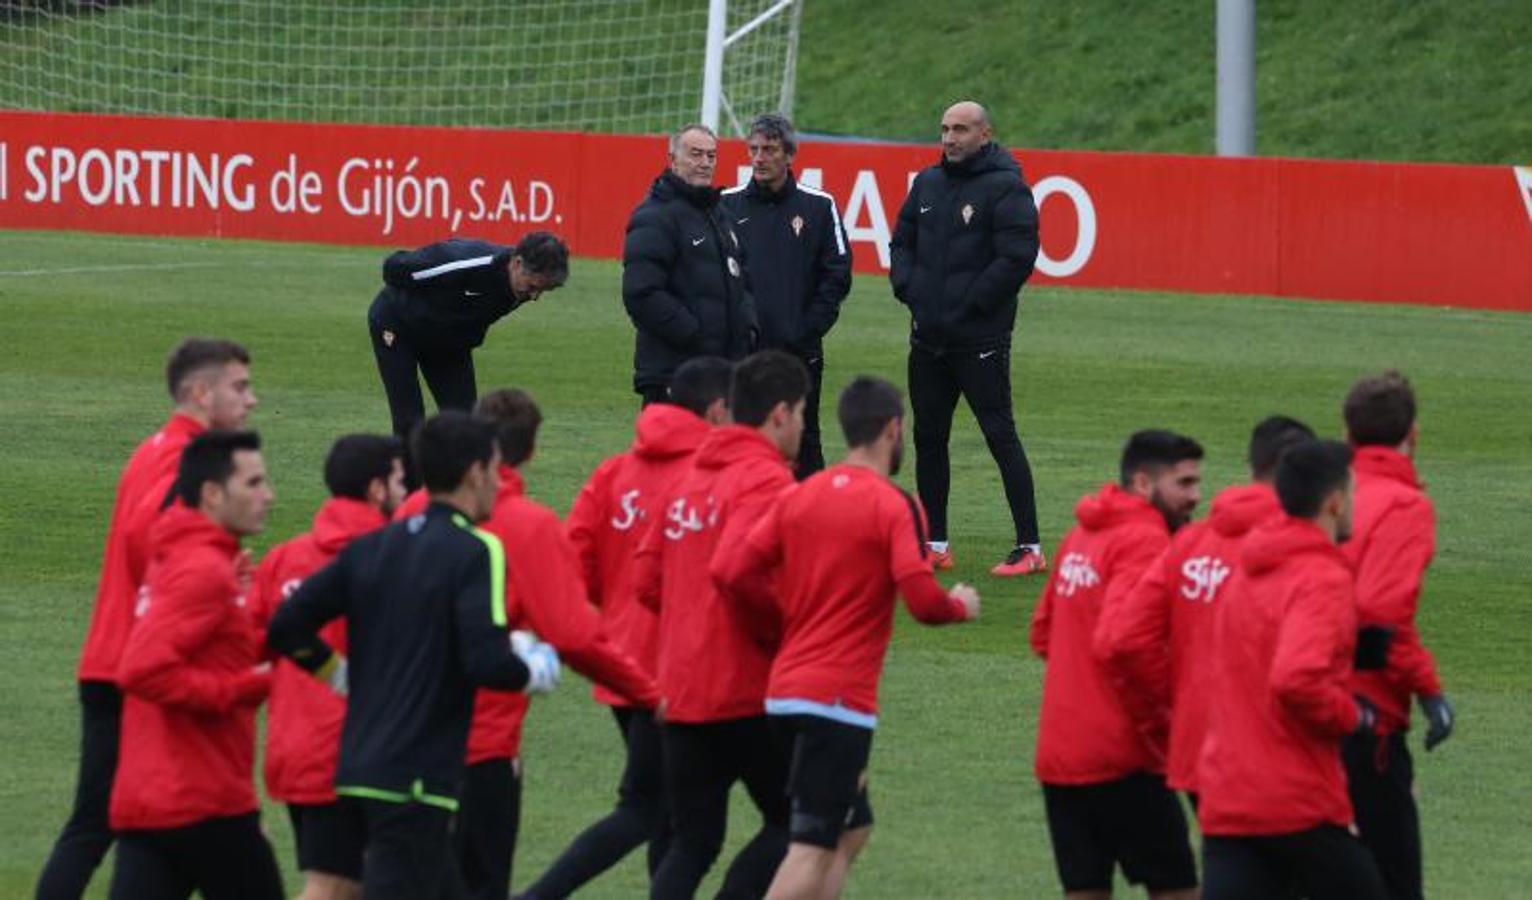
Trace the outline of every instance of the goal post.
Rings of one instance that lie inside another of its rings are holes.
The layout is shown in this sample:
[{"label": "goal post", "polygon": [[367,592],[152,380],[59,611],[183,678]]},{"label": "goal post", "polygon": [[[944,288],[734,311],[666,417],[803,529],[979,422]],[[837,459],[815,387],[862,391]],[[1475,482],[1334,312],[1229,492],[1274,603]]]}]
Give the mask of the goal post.
[{"label": "goal post", "polygon": [[[714,85],[715,121],[727,132],[760,111],[791,108],[800,0],[434,0],[0,0],[0,108],[222,118],[646,133],[663,133],[698,117],[705,84]],[[721,7],[718,65],[706,80],[711,6]]]}]

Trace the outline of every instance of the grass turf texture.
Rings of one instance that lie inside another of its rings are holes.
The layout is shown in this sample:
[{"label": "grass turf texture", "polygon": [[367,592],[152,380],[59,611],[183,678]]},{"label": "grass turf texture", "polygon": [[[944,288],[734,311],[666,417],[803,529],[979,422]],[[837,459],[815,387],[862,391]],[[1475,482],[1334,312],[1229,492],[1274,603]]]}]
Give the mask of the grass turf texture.
[{"label": "grass turf texture", "polygon": [[[1532,799],[1524,736],[1532,727],[1524,638],[1532,629],[1525,536],[1532,489],[1528,465],[1531,317],[1409,307],[1047,289],[1026,291],[1014,359],[1020,426],[1036,472],[1045,540],[1051,552],[1070,523],[1074,500],[1111,476],[1122,440],[1131,429],[1159,425],[1187,431],[1207,444],[1207,492],[1243,478],[1243,443],[1257,418],[1281,410],[1336,435],[1341,394],[1358,374],[1398,365],[1417,383],[1422,411],[1421,467],[1439,507],[1440,547],[1423,602],[1422,628],[1461,714],[1458,734],[1433,755],[1415,751],[1432,897],[1509,897],[1527,892],[1526,813]],[[376,284],[380,250],[7,232],[0,237],[0,308],[6,312],[6,351],[0,361],[0,619],[7,651],[0,659],[0,896],[25,896],[70,805],[79,721],[73,680],[115,479],[130,449],[166,417],[162,358],[180,335],[212,332],[244,340],[254,352],[259,427],[279,499],[258,550],[305,529],[321,497],[320,462],[332,439],[344,431],[386,429],[388,418],[362,323]],[[1000,581],[983,574],[1009,547],[1009,523],[995,470],[967,410],[959,409],[954,440],[953,539],[961,578],[977,583],[987,603],[980,623],[939,630],[918,628],[902,612],[884,683],[883,714],[871,770],[878,827],[851,881],[851,897],[1040,897],[1057,890],[1031,757],[1042,667],[1026,650],[1026,623],[1042,581]],[[619,305],[617,264],[578,260],[569,287],[501,322],[477,357],[480,389],[519,384],[533,391],[547,415],[529,477],[531,494],[562,512],[597,461],[627,444],[637,399],[629,392],[631,329]],[[622,761],[611,720],[575,676],[552,698],[535,703],[525,734],[526,796],[516,886],[526,886],[576,832],[609,808]],[[827,346],[830,397],[857,372],[877,372],[902,384],[907,323],[880,278],[861,277]],[[632,897],[643,891],[638,855],[583,896]],[[294,892],[298,883],[285,813],[269,806],[263,817]],[[753,831],[755,817],[738,793],[726,855]],[[838,457],[842,444],[831,424],[826,455]],[[109,874],[100,873],[92,896],[104,896]]]},{"label": "grass turf texture", "polygon": [[[323,4],[305,4],[276,16],[230,0],[188,0],[166,20],[165,4],[133,4],[40,26],[0,23],[0,85],[37,84],[40,71],[94,86],[92,98],[71,111],[103,112],[150,103],[166,114],[245,118],[297,114],[271,111],[277,99],[289,110],[328,109],[345,121],[417,123],[442,121],[432,110],[472,99],[477,110],[463,124],[532,129],[556,121],[564,94],[549,81],[568,60],[570,36],[586,34],[596,13],[575,3],[543,10],[486,6],[472,12],[449,13],[404,0],[377,1],[339,17]],[[1013,146],[1192,153],[1214,152],[1215,4],[953,0],[936,8],[922,0],[809,0],[804,8],[795,113],[804,130],[922,141],[935,140],[941,109],[967,95],[989,104],[1003,141]],[[1257,6],[1257,148],[1262,155],[1525,164],[1532,141],[1532,78],[1532,24],[1525,0],[1355,0],[1262,0]],[[700,101],[701,37],[664,40],[663,56],[686,61],[662,80],[644,60],[586,60],[590,92],[623,109],[623,125],[591,120],[584,127],[666,130],[680,123],[645,116],[614,97],[612,83],[647,79],[655,97],[686,96],[685,109]],[[665,14],[701,34],[704,18],[685,19],[676,4],[651,1],[634,7],[634,16]],[[142,30],[152,22],[174,39],[116,44],[103,30]],[[416,47],[413,34],[457,31],[449,50]],[[503,34],[512,27],[535,33],[528,47],[506,56]],[[33,106],[41,101],[19,88],[0,89],[0,106]],[[311,68],[338,60],[343,84],[316,84]],[[383,47],[358,48],[357,29],[387,35]],[[234,42],[227,58],[207,60],[210,40]],[[379,67],[398,73],[390,81],[368,83]],[[271,90],[247,86],[254,79],[276,81]]]}]

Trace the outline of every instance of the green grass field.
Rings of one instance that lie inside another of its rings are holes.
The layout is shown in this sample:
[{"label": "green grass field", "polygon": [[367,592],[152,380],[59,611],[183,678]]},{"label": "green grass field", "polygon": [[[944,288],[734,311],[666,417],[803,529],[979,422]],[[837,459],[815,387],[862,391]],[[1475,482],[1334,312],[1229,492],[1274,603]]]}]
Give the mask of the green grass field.
[{"label": "green grass field", "polygon": [[[1532,895],[1527,848],[1532,789],[1524,736],[1532,730],[1525,638],[1532,632],[1532,572],[1526,547],[1532,506],[1531,317],[1427,308],[1202,296],[1037,289],[1026,291],[1014,357],[1019,422],[1036,472],[1045,538],[1051,549],[1069,525],[1073,501],[1111,476],[1125,434],[1146,425],[1180,428],[1205,442],[1210,490],[1241,479],[1244,439],[1259,416],[1284,411],[1336,435],[1341,394],[1358,374],[1397,365],[1416,381],[1422,408],[1421,468],[1440,509],[1439,553],[1424,599],[1420,623],[1461,713],[1459,733],[1433,755],[1417,754],[1429,893],[1436,898],[1494,898]],[[260,549],[304,529],[322,494],[318,467],[329,442],[342,431],[386,429],[388,421],[362,319],[376,285],[379,250],[11,232],[0,235],[0,303],[6,331],[0,362],[0,737],[0,897],[25,897],[72,797],[78,725],[73,673],[88,614],[113,485],[126,454],[166,416],[161,370],[164,352],[185,333],[221,333],[251,346],[260,405],[251,422],[264,433],[278,501]],[[987,604],[981,623],[943,630],[919,629],[902,613],[885,680],[884,722],[875,745],[872,787],[879,823],[848,892],[858,898],[1004,898],[1053,896],[1056,884],[1031,759],[1042,666],[1027,654],[1024,628],[1041,582],[1000,582],[982,573],[1007,548],[1009,526],[997,476],[970,417],[960,409],[954,444],[953,534],[961,578],[978,583]],[[568,288],[502,322],[477,358],[481,389],[515,384],[532,390],[546,413],[539,454],[528,471],[531,493],[562,512],[597,461],[626,445],[637,403],[629,390],[631,329],[619,305],[617,264],[579,260]],[[516,883],[525,886],[577,830],[608,809],[621,763],[609,718],[574,677],[552,698],[535,704],[527,727],[525,811]],[[902,380],[907,323],[881,279],[861,276],[828,347],[830,393],[861,371]],[[585,895],[630,898],[643,892],[641,865],[632,860]],[[285,865],[293,858],[284,814],[270,807],[264,819]],[[738,797],[730,850],[753,828]],[[826,451],[841,451],[831,429]]]}]

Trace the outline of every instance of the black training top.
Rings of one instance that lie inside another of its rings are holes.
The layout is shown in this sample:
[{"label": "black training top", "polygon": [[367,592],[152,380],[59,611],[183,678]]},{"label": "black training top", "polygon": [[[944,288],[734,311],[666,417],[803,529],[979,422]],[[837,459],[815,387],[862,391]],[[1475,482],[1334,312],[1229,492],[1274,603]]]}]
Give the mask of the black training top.
[{"label": "black training top", "polygon": [[428,350],[470,350],[483,343],[488,327],[521,304],[512,294],[508,267],[514,248],[474,239],[454,238],[409,251],[396,251],[383,262],[382,272],[385,285],[374,302],[373,310],[381,327],[393,328],[405,334],[413,345]]},{"label": "black training top", "polygon": [[960,163],[943,162],[919,172],[901,209],[891,244],[891,283],[895,296],[912,311],[912,341],[935,348],[955,350],[984,349],[1008,343],[1014,326],[1019,291],[1031,273],[1039,250],[1038,211],[1017,161],[999,145],[991,143]]},{"label": "black training top", "polygon": [[752,295],[761,324],[761,346],[788,350],[808,359],[822,354],[822,339],[834,324],[851,285],[852,252],[833,197],[824,191],[802,185],[790,174],[781,190],[774,192],[755,181],[722,191],[722,205],[746,249]]},{"label": "black training top", "polygon": [[344,615],[347,627],[349,691],[336,780],[337,793],[400,802],[418,801],[454,809],[464,773],[467,736],[477,686],[517,691],[525,687],[530,673],[509,645],[504,589],[505,557],[499,539],[474,527],[464,515],[449,505],[433,502],[426,511],[354,541],[328,566],[311,576],[275,612],[268,631],[268,644],[309,671],[327,671],[333,651],[318,635],[324,624]]}]

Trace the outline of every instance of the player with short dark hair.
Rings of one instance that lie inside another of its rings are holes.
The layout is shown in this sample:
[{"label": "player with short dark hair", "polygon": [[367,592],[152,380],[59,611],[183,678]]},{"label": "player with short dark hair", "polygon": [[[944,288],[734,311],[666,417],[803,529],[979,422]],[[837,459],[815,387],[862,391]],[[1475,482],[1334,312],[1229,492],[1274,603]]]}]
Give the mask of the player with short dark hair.
[{"label": "player with short dark hair", "polygon": [[122,697],[116,681],[120,656],[133,619],[135,599],[148,565],[148,534],[173,484],[182,450],[191,439],[209,428],[240,429],[257,402],[250,386],[250,353],[241,345],[224,339],[190,337],[178,343],[166,361],[166,384],[175,409],[168,422],[138,446],[121,473],[108,529],[95,602],[77,673],[81,711],[81,747],[76,792],[71,813],[39,877],[36,895],[44,900],[79,900],[113,840],[108,821],[108,805],[118,758]]},{"label": "player with short dark hair", "polygon": [[658,607],[664,758],[667,794],[674,832],[666,856],[654,876],[650,895],[658,900],[691,897],[720,852],[727,820],[729,792],[735,781],[743,781],[763,818],[761,829],[735,859],[725,877],[723,891],[726,896],[763,896],[786,850],[789,809],[785,792],[787,763],[774,746],[764,707],[765,688],[780,623],[752,614],[720,593],[708,573],[716,549],[738,544],[793,480],[788,461],[797,458],[809,378],[800,360],[779,351],[763,351],[737,364],[729,403],[735,424],[712,430],[697,451],[691,468],[663,504],[665,514],[649,533],[639,553],[638,597]]},{"label": "player with short dark hair", "polygon": [[1394,899],[1415,900],[1423,896],[1419,816],[1413,787],[1413,762],[1407,744],[1411,696],[1416,697],[1428,725],[1424,746],[1429,752],[1452,733],[1456,713],[1444,694],[1433,657],[1422,641],[1416,620],[1424,576],[1435,552],[1435,513],[1412,461],[1419,438],[1416,396],[1408,380],[1395,370],[1360,379],[1347,394],[1343,409],[1348,439],[1355,451],[1354,539],[1343,548],[1355,568],[1358,617],[1364,630],[1383,630],[1392,636],[1378,671],[1357,671],[1352,689],[1378,708],[1376,733],[1357,735],[1343,749],[1350,793],[1362,842],[1373,855]]},{"label": "player with short dark hair", "polygon": [[798,356],[810,373],[811,388],[805,410],[805,429],[795,474],[801,479],[825,467],[819,428],[819,402],[825,364],[822,340],[838,319],[840,307],[851,287],[852,254],[835,200],[829,193],[798,181],[791,168],[798,144],[792,121],[777,112],[756,116],[747,133],[746,145],[753,173],[747,183],[721,191],[721,203],[744,245],[749,264],[750,287],[760,321],[762,348],[778,348]]},{"label": "player with short dark hair", "polygon": [[[427,510],[353,541],[334,562],[310,576],[273,616],[267,635],[270,646],[322,680],[349,692],[335,781],[343,825],[357,833],[366,849],[362,874],[364,896],[434,898],[455,876],[448,825],[458,808],[475,687],[547,691],[557,682],[558,662],[550,647],[509,635],[502,541],[473,525],[491,513],[498,488],[499,451],[494,424],[450,410],[425,421],[414,433],[414,454],[431,499]],[[349,652],[344,657],[322,638],[321,629],[344,615]]]},{"label": "player with short dark hair", "polygon": [[1031,646],[1046,662],[1036,758],[1059,877],[1067,898],[1109,897],[1116,867],[1156,898],[1194,898],[1197,881],[1184,815],[1175,794],[1165,786],[1163,750],[1138,730],[1111,681],[1109,671],[1093,652],[1094,635],[1103,609],[1115,605],[1117,595],[1129,591],[1170,542],[1171,533],[1187,522],[1200,499],[1201,446],[1189,437],[1161,429],[1133,433],[1122,451],[1118,481],[1081,500],[1076,507],[1077,526],[1068,533],[1057,551],[1057,563],[1037,604],[1031,627]]},{"label": "player with short dark hair", "polygon": [[[565,526],[583,567],[588,600],[600,610],[603,624],[619,646],[652,675],[657,669],[658,619],[635,595],[633,558],[648,531],[664,518],[663,501],[689,466],[694,453],[712,428],[729,423],[728,398],[733,364],[718,357],[698,357],[678,367],[670,385],[670,401],[647,405],[638,416],[632,448],[601,463],[576,497]],[[660,733],[654,711],[598,684],[594,689],[595,700],[611,707],[627,753],[615,809],[585,830],[521,896],[525,900],[552,900],[569,896],[647,841],[649,874],[653,875],[667,851],[669,839]]]},{"label": "player with short dark hair", "polygon": [[765,704],[773,728],[790,749],[791,844],[769,890],[771,898],[814,900],[838,897],[852,861],[871,835],[872,813],[867,790],[867,766],[878,715],[877,690],[892,629],[897,593],[920,622],[933,625],[971,620],[979,614],[979,595],[965,584],[946,592],[935,580],[926,543],[924,517],[916,501],[891,482],[902,460],[904,409],[898,389],[883,379],[861,376],[841,393],[838,415],[850,449],[845,461],[809,478],[783,496],[741,542],[720,546],[710,568],[722,592],[769,614],[780,607],[783,636],[771,666]]},{"label": "player with short dark hair", "polygon": [[1256,425],[1250,437],[1247,451],[1251,481],[1228,488],[1216,495],[1209,518],[1182,528],[1129,592],[1114,595],[1103,611],[1094,637],[1096,653],[1119,675],[1119,688],[1127,711],[1156,744],[1165,744],[1167,785],[1196,797],[1196,768],[1206,729],[1210,648],[1213,617],[1228,580],[1237,565],[1239,549],[1252,528],[1281,514],[1273,483],[1277,464],[1289,448],[1314,436],[1305,424],[1285,416],[1271,416]]},{"label": "player with short dark hair", "polygon": [[[376,360],[388,401],[395,435],[407,439],[426,412],[419,379],[423,377],[440,410],[470,410],[477,397],[472,351],[483,343],[489,327],[504,316],[564,284],[569,275],[568,248],[561,239],[548,232],[536,230],[511,247],[473,239],[455,238],[388,256],[382,268],[384,284],[368,310],[368,325]],[[411,487],[418,483],[411,466]]]},{"label": "player with short dark hair", "polygon": [[1353,819],[1340,752],[1346,735],[1372,731],[1377,713],[1350,690],[1358,620],[1350,568],[1340,547],[1350,536],[1352,517],[1352,450],[1338,442],[1309,440],[1290,448],[1276,467],[1275,487],[1284,515],[1257,528],[1245,540],[1239,565],[1215,614],[1209,684],[1211,693],[1209,727],[1199,763],[1200,817],[1204,838],[1205,896],[1209,900],[1276,900],[1300,895],[1316,900],[1380,900],[1388,895],[1371,857],[1347,830]]},{"label": "player with short dark hair", "polygon": [[[304,888],[299,900],[353,900],[360,897],[363,849],[354,831],[343,826],[334,785],[346,699],[284,658],[276,663],[268,708],[264,776],[268,795],[288,806]],[[312,530],[271,548],[256,571],[246,605],[263,633],[279,605],[311,574],[329,563],[353,540],[384,527],[404,496],[402,444],[393,436],[353,434],[336,439],[325,459],[323,473],[329,495],[315,515]],[[342,654],[346,649],[344,620],[336,620],[323,628],[322,638]]]},{"label": "player with short dark hair", "polygon": [[190,898],[198,890],[205,896],[280,900],[284,895],[277,863],[259,825],[259,803],[253,784],[256,728],[255,711],[271,689],[269,667],[261,661],[261,635],[245,606],[241,538],[262,531],[272,496],[255,433],[214,430],[199,435],[184,447],[177,471],[176,492],[183,501],[160,516],[153,525],[153,557],[136,605],[136,621],[121,654],[117,680],[124,693],[121,757],[110,800],[110,824],[119,839],[111,890],[113,900]]}]

